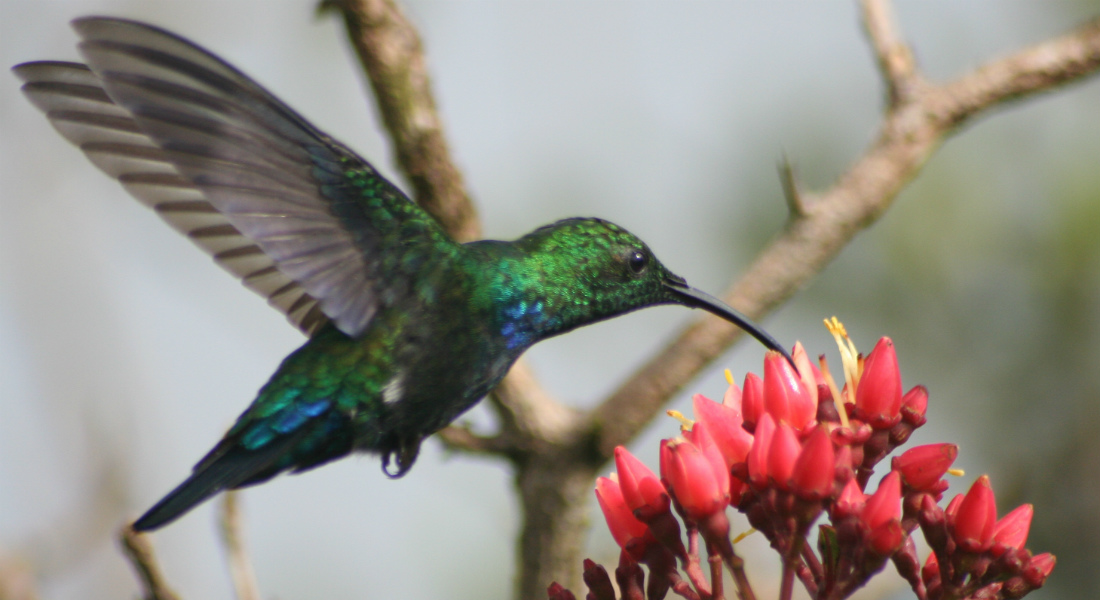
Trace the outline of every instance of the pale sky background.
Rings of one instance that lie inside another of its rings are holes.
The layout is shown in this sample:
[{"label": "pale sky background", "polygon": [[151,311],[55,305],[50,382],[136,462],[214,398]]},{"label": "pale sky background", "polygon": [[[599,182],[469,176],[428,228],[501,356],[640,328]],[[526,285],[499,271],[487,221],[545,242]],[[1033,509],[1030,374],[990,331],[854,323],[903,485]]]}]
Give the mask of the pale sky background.
[{"label": "pale sky background", "polygon": [[[608,217],[643,237],[666,264],[697,286],[719,294],[782,223],[784,209],[775,165],[786,153],[810,188],[828,185],[873,138],[883,93],[853,2],[406,2],[422,33],[451,145],[481,212],[487,237],[511,238],[556,219],[575,215]],[[0,552],[16,553],[36,564],[43,598],[93,600],[136,596],[136,584],[112,541],[116,524],[143,511],[184,478],[302,337],[282,318],[88,163],[21,96],[16,78],[0,76]],[[979,473],[991,472],[1003,513],[1022,502],[1036,503],[1036,528],[1053,528],[1030,548],[1062,552],[1054,579],[1066,572],[1062,587],[1032,597],[1070,599],[1099,584],[1088,556],[1097,556],[1100,399],[1100,244],[1100,82],[1092,81],[985,117],[946,144],[877,228],[858,239],[820,279],[763,323],[785,344],[798,338],[836,359],[820,319],[836,313],[865,351],[883,334],[895,337],[906,387],[922,382],[931,388],[930,424],[914,441],[957,441],[966,474],[951,491],[964,491]],[[517,511],[506,463],[467,456],[448,457],[430,440],[414,470],[401,481],[386,480],[375,457],[355,457],[300,476],[284,477],[242,494],[248,538],[264,598],[509,598]],[[394,164],[355,60],[335,17],[314,18],[312,1],[0,0],[0,66],[38,59],[78,59],[69,19],[95,13],[145,20],[179,33],[222,56],[390,175]],[[1003,2],[899,1],[899,21],[925,72],[936,81],[955,77],[987,60],[1056,35],[1100,10],[1098,1]],[[644,311],[542,344],[529,354],[539,377],[555,394],[579,406],[592,406],[693,315],[670,307]],[[231,593],[210,502],[154,536],[168,578],[185,599],[230,598]],[[716,397],[722,394],[721,368],[760,371],[761,349],[745,341],[688,389]],[[589,556],[611,566],[617,553],[594,507]],[[675,423],[660,420],[631,448],[655,467],[657,439],[675,434]],[[88,506],[106,473],[114,473],[121,496],[94,516]],[[747,545],[751,572],[764,573],[778,563],[758,537]],[[901,580],[890,570],[878,579],[895,588]],[[488,412],[476,408],[468,418],[486,424]],[[671,406],[687,410],[687,393]]]}]

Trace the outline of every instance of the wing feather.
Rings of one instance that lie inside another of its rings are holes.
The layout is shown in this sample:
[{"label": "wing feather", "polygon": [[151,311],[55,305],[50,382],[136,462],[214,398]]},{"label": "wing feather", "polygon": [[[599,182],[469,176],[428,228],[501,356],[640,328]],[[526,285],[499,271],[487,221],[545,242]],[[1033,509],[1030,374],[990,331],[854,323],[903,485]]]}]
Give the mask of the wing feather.
[{"label": "wing feather", "polygon": [[433,220],[361,158],[323,133],[256,83],[209,52],[167,31],[132,21],[93,17],[73,22],[83,41],[79,46],[89,65],[46,61],[16,66],[15,73],[25,81],[23,92],[65,138],[79,147],[97,167],[120,181],[125,189],[206,252],[308,334],[330,320],[349,336],[362,332],[381,305],[401,299],[417,274],[402,261],[387,259],[385,254],[427,243],[456,253],[458,247]]}]

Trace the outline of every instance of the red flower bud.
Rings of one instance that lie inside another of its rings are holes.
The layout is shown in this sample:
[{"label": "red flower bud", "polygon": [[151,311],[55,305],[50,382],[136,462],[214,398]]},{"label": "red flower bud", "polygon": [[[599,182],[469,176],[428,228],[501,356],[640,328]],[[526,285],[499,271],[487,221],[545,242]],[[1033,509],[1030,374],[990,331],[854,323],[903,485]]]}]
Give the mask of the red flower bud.
[{"label": "red flower bud", "polygon": [[956,494],[948,504],[944,511],[948,521],[953,521],[965,496],[964,494]]},{"label": "red flower bud", "polygon": [[755,426],[764,412],[764,392],[763,379],[752,373],[748,373],[745,378],[742,396],[742,414],[744,423],[750,426]]},{"label": "red flower bud", "polygon": [[583,564],[583,579],[590,591],[585,600],[616,600],[616,594],[607,571],[603,566],[596,563],[590,559],[584,559]]},{"label": "red flower bud", "polygon": [[787,422],[780,420],[768,451],[767,462],[768,475],[780,490],[790,490],[790,481],[793,474],[795,463],[801,451],[801,446],[793,429]]},{"label": "red flower bud", "polygon": [[834,483],[836,463],[835,451],[827,428],[823,425],[818,425],[807,440],[794,466],[791,481],[791,487],[801,497],[808,500],[819,500],[831,495]]},{"label": "red flower bud", "polygon": [[859,514],[863,511],[866,503],[866,496],[860,489],[855,478],[848,480],[834,504],[834,518],[842,518]]},{"label": "red flower bud", "polygon": [[728,469],[737,463],[744,462],[753,441],[753,436],[743,428],[740,412],[728,406],[711,401],[701,394],[696,394],[693,398],[694,413],[698,422],[704,423],[714,443],[724,459]]},{"label": "red flower bud", "polygon": [[824,384],[824,379],[821,373],[810,359],[806,351],[801,342],[796,342],[792,350],[792,357],[797,367],[799,376],[805,385],[808,391],[816,412],[816,408],[819,400],[818,393],[818,383]]},{"label": "red flower bud", "polygon": [[1056,563],[1056,558],[1051,553],[1043,553],[1032,557],[1024,571],[1023,575],[1028,584],[1035,588],[1041,587],[1052,571]]},{"label": "red flower bud", "polygon": [[750,481],[754,487],[761,488],[766,487],[769,472],[768,463],[768,453],[776,430],[775,421],[769,413],[763,413],[754,433],[754,442],[746,458],[748,472]]},{"label": "red flower bud", "polygon": [[730,469],[715,442],[707,424],[700,421],[695,423],[692,429],[683,433],[684,438],[697,447],[707,459],[711,466],[715,477],[724,494],[728,494],[728,490],[730,475]]},{"label": "red flower bud", "polygon": [[671,440],[669,439],[661,439],[659,446],[659,470],[662,475],[666,473],[670,470],[671,454],[669,450],[668,445]]},{"label": "red flower bud", "polygon": [[901,526],[899,521],[891,520],[870,532],[867,539],[868,546],[876,553],[882,556],[891,556],[902,546],[906,535]]},{"label": "red flower bud", "polygon": [[547,588],[548,598],[550,600],[576,600],[575,595],[569,590],[565,588],[555,581]]},{"label": "red flower bud", "polygon": [[953,522],[953,536],[960,549],[970,552],[983,552],[991,547],[994,526],[996,522],[996,508],[994,495],[990,485],[988,476],[982,475],[973,485],[959,504]]},{"label": "red flower bud", "polygon": [[597,479],[595,490],[598,502],[607,522],[611,534],[620,547],[626,550],[629,543],[633,540],[643,538],[649,529],[645,524],[636,519],[631,509],[625,502],[618,482],[613,478],[601,477]]},{"label": "red flower bud", "polygon": [[900,420],[900,413],[902,401],[901,378],[894,346],[890,338],[883,336],[864,362],[863,371],[856,390],[856,415],[876,429],[885,429],[895,426]]},{"label": "red flower bud", "polygon": [[660,512],[667,511],[670,505],[670,500],[664,487],[657,476],[643,463],[622,446],[617,446],[614,452],[619,485],[623,498],[632,511],[644,507],[648,507],[654,511]]},{"label": "red flower bud", "polygon": [[902,398],[902,406],[901,411],[903,419],[910,424],[917,427],[923,425],[926,421],[926,415],[928,399],[928,392],[926,387],[922,385],[918,385],[909,390]]},{"label": "red flower bud", "polygon": [[723,472],[716,472],[713,462],[694,444],[685,440],[671,440],[664,446],[667,457],[662,462],[662,475],[669,483],[680,505],[688,517],[697,521],[703,520],[717,512],[724,510],[728,503],[729,475]]},{"label": "red flower bud", "polygon": [[785,421],[797,430],[801,431],[811,423],[816,415],[817,407],[816,401],[811,397],[809,388],[787,360],[777,352],[769,351],[765,357],[764,382],[764,409],[778,422]]},{"label": "red flower bud", "polygon": [[925,564],[922,568],[921,573],[922,580],[927,584],[939,580],[941,576],[940,574],[938,560],[934,552],[929,554]]},{"label": "red flower bud", "polygon": [[949,543],[947,528],[947,518],[944,511],[937,503],[930,494],[923,493],[918,495],[920,503],[916,513],[917,520],[930,547],[934,549],[946,549]]},{"label": "red flower bud", "polygon": [[868,527],[873,529],[892,519],[900,519],[901,513],[901,492],[899,475],[895,471],[891,471],[883,479],[874,493],[869,497],[861,514],[861,518]]},{"label": "red flower bud", "polygon": [[903,481],[909,488],[919,491],[926,491],[935,487],[957,457],[958,450],[957,445],[946,443],[917,446],[892,459],[892,469],[899,472]]},{"label": "red flower bud", "polygon": [[1023,549],[1027,539],[1031,522],[1033,517],[1033,506],[1029,504],[1024,504],[1015,509],[996,522],[993,530],[991,551],[994,557],[999,557],[1010,548],[1017,549]]},{"label": "red flower bud", "polygon": [[868,498],[860,518],[869,531],[867,540],[870,548],[880,555],[889,556],[900,547],[904,539],[904,533],[900,528],[901,506],[901,490],[900,477],[896,471],[892,471],[884,477],[875,493]]}]

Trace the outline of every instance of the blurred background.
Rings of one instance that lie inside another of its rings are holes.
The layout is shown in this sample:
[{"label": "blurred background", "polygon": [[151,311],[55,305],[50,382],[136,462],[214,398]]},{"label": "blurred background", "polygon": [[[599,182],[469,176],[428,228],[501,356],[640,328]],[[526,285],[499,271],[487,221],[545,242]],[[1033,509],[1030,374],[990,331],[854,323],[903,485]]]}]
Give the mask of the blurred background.
[{"label": "blurred background", "polygon": [[[405,10],[421,28],[450,142],[481,212],[487,237],[511,238],[558,218],[581,215],[610,218],[643,237],[667,265],[701,288],[720,293],[783,223],[785,211],[775,165],[785,154],[810,189],[828,187],[875,136],[884,92],[859,23],[855,1],[820,2],[404,2]],[[304,341],[296,330],[88,163],[20,95],[16,78],[0,75],[0,556],[32,567],[42,598],[95,600],[136,596],[136,582],[116,548],[114,530],[178,484],[253,397],[283,357]],[[1036,506],[1029,548],[1058,555],[1058,567],[1037,600],[1089,598],[1100,585],[1094,560],[1100,553],[1100,78],[986,114],[946,143],[876,227],[861,235],[811,286],[763,322],[781,340],[838,358],[820,320],[835,313],[865,352],[883,334],[895,339],[906,387],[922,382],[931,389],[930,421],[913,442],[957,441],[965,477],[953,479],[951,495],[989,472],[1002,514],[1025,501]],[[509,598],[518,513],[505,463],[445,452],[431,441],[406,478],[389,482],[374,457],[351,458],[301,476],[283,477],[242,494],[246,531],[264,598]],[[188,37],[233,63],[396,179],[391,153],[338,20],[315,17],[312,1],[0,0],[0,66],[36,59],[78,59],[68,20],[89,13],[148,20]],[[949,80],[995,57],[1053,37],[1100,11],[1097,1],[911,1],[896,5],[901,27],[928,77]],[[694,315],[672,307],[644,311],[543,343],[528,355],[544,385],[575,406],[592,406]],[[211,502],[153,537],[167,575],[184,599],[232,597]],[[761,349],[744,341],[688,389],[720,398],[723,368],[761,371]],[[759,535],[744,543],[751,574],[764,590],[777,561]],[[658,439],[675,434],[676,423],[660,418],[631,448],[655,467]],[[618,551],[596,513],[587,555],[613,565]],[[890,569],[859,597],[908,597],[900,578]],[[490,413],[479,407],[464,418],[489,428]],[[687,392],[671,406],[689,410]]]}]

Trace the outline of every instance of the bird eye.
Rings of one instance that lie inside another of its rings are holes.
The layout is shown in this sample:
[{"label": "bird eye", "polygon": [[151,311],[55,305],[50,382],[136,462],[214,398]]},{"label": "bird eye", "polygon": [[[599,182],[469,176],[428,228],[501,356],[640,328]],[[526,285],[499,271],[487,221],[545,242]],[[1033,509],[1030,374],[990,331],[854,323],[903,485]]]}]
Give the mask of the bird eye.
[{"label": "bird eye", "polygon": [[628,261],[629,268],[635,275],[639,275],[645,271],[647,262],[645,254],[636,250],[629,254]]}]

